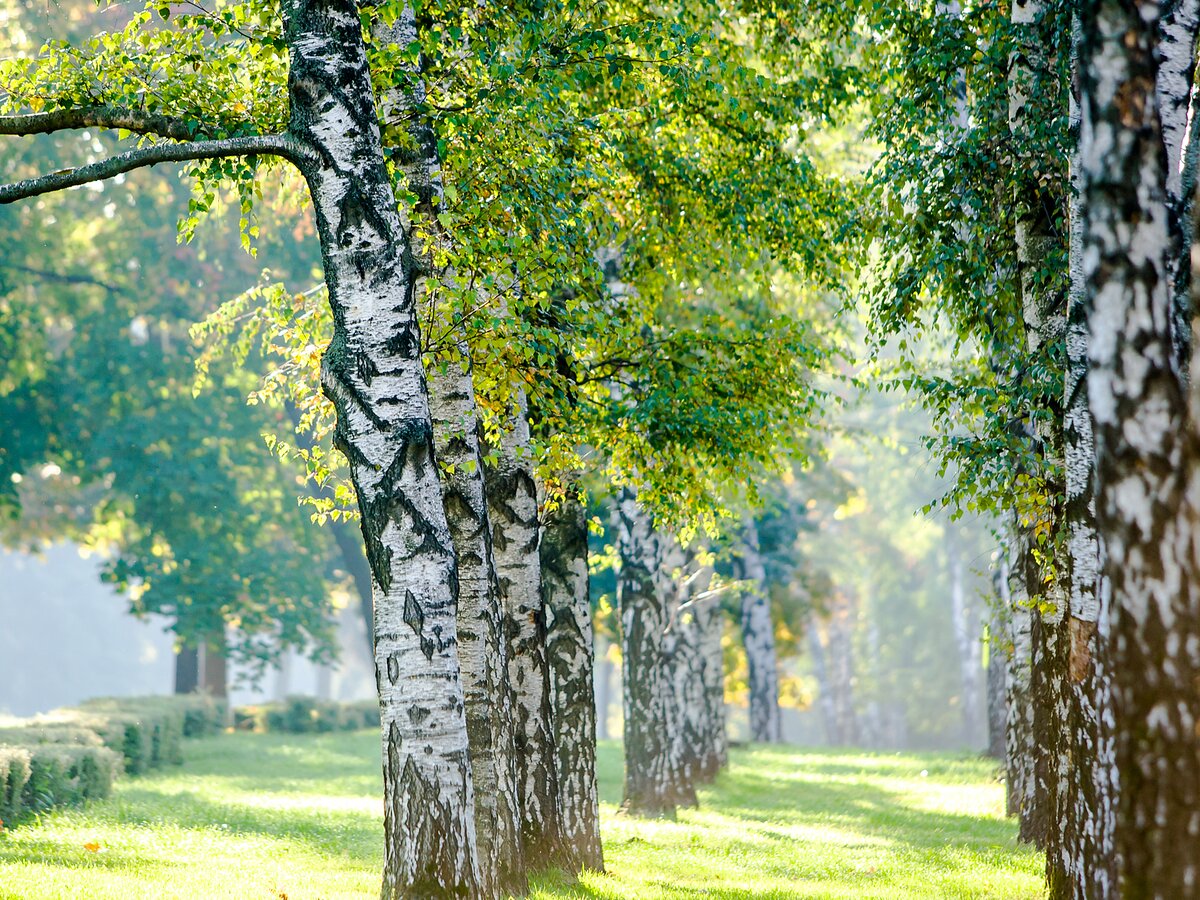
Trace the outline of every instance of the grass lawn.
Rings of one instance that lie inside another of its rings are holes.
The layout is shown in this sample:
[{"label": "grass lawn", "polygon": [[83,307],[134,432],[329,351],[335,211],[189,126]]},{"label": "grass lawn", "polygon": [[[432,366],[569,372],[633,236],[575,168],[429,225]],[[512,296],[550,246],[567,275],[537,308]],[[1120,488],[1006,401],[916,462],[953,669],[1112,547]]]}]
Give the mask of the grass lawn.
[{"label": "grass lawn", "polygon": [[[990,762],[947,755],[877,755],[792,748],[735,750],[730,770],[701,794],[701,809],[681,812],[677,821],[642,821],[619,816],[621,761],[619,744],[607,743],[601,748],[600,775],[608,875],[588,874],[576,885],[563,878],[541,877],[531,893],[535,898],[968,898],[1041,898],[1041,856],[1015,844],[1015,825],[1002,817],[1002,791]],[[0,898],[121,898],[245,899],[377,898],[382,856],[378,737],[372,732],[306,737],[238,734],[187,742],[184,768],[121,781],[112,799],[83,809],[58,812],[0,835]]]}]

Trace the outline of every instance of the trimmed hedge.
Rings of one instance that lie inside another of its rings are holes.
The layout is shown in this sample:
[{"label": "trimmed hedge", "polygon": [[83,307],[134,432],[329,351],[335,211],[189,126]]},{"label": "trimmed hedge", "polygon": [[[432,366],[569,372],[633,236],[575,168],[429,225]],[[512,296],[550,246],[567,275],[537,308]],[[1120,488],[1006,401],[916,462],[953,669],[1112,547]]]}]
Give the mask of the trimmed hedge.
[{"label": "trimmed hedge", "polygon": [[0,820],[12,824],[25,817],[53,807],[108,797],[114,780],[122,772],[134,775],[168,764],[182,764],[182,738],[216,733],[225,727],[227,705],[208,696],[200,695],[93,699],[76,708],[61,709],[29,720],[5,720],[0,726]]},{"label": "trimmed hedge", "polygon": [[121,758],[104,746],[61,743],[42,743],[23,746],[0,746],[0,818],[8,825],[14,825],[29,816],[57,806],[74,805],[89,800],[106,798],[111,792],[113,783],[121,768]]},{"label": "trimmed hedge", "polygon": [[0,746],[0,820],[8,825],[15,824],[20,817],[24,807],[22,799],[25,787],[29,780],[31,772],[31,750],[21,747]]},{"label": "trimmed hedge", "polygon": [[197,693],[184,695],[131,697],[127,698],[98,698],[84,702],[81,707],[85,709],[108,710],[129,710],[143,712],[148,714],[165,713],[182,716],[181,726],[182,736],[187,738],[207,736],[223,731],[227,724],[228,708],[226,703],[207,694]]},{"label": "trimmed hedge", "polygon": [[234,728],[257,733],[320,733],[380,727],[379,705],[375,700],[340,702],[305,696],[292,696],[280,701],[242,707],[234,710]]}]

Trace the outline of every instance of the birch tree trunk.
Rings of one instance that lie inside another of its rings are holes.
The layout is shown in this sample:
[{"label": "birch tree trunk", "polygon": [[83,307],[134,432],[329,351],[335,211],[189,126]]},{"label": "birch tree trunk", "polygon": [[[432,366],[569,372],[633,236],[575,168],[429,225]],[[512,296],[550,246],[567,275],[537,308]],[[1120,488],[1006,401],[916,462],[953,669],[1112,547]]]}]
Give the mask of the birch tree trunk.
[{"label": "birch tree trunk", "polygon": [[571,486],[557,508],[547,513],[542,527],[540,549],[543,597],[547,620],[547,654],[549,662],[552,722],[557,768],[558,804],[564,860],[572,871],[605,869],[600,836],[596,770],[596,700],[594,692],[595,650],[588,573],[588,530],[586,512],[575,487]]},{"label": "birch tree trunk", "polygon": [[700,659],[698,633],[689,603],[688,569],[689,555],[672,534],[659,533],[660,560],[657,572],[658,592],[665,605],[668,622],[664,644],[669,662],[674,704],[677,710],[677,729],[669,736],[673,746],[672,753],[678,757],[684,781],[693,784],[698,783],[703,740],[708,730],[703,720],[705,709],[702,664]]},{"label": "birch tree trunk", "polygon": [[[1064,512],[1070,570],[1069,664],[1070,698],[1066,732],[1071,754],[1063,812],[1062,879],[1049,881],[1050,895],[1057,900],[1107,900],[1114,896],[1115,862],[1112,845],[1112,805],[1113,801],[1112,736],[1107,715],[1109,693],[1106,670],[1107,648],[1103,625],[1106,619],[1100,580],[1100,550],[1096,528],[1095,448],[1087,385],[1089,299],[1084,281],[1079,137],[1080,113],[1077,91],[1072,90],[1070,111],[1072,142],[1069,235],[1069,280],[1064,387],[1064,458],[1066,481]],[[1079,16],[1072,22],[1072,70],[1078,85]]]},{"label": "birch tree trunk", "polygon": [[633,814],[673,817],[678,806],[696,805],[695,793],[684,777],[675,741],[679,731],[679,714],[673,687],[671,664],[665,644],[670,615],[655,576],[660,566],[659,536],[653,531],[648,517],[639,507],[633,488],[622,488],[617,503],[619,557],[618,594],[622,627],[622,680],[623,684],[625,773],[623,809]]},{"label": "birch tree trunk", "polygon": [[704,707],[701,719],[705,730],[702,734],[698,765],[698,776],[705,781],[711,781],[728,763],[728,745],[724,697],[724,655],[721,643],[724,621],[719,595],[710,593],[713,574],[711,567],[704,567],[693,581],[691,593],[691,609],[696,637],[702,687],[701,701]]},{"label": "birch tree trunk", "polygon": [[1166,158],[1165,182],[1170,248],[1166,263],[1172,294],[1172,339],[1173,357],[1185,378],[1190,367],[1193,306],[1190,293],[1193,196],[1195,187],[1196,143],[1196,96],[1194,77],[1197,30],[1200,25],[1200,0],[1172,0],[1162,4],[1158,48],[1159,58],[1155,86]]},{"label": "birch tree trunk", "polygon": [[561,852],[557,800],[557,767],[551,721],[550,689],[546,644],[546,621],[542,593],[537,492],[529,446],[530,436],[524,394],[520,391],[511,430],[501,437],[500,446],[493,448],[498,461],[485,472],[488,508],[493,531],[492,540],[501,596],[505,613],[509,682],[516,698],[516,754],[522,816],[521,828],[526,865],[532,870],[542,869],[557,861]]},{"label": "birch tree trunk", "polygon": [[781,726],[778,700],[779,688],[774,629],[765,583],[766,575],[761,555],[757,527],[752,517],[747,516],[744,521],[741,564],[743,577],[751,583],[751,589],[743,591],[741,602],[741,628],[749,669],[749,712],[752,741],[773,743],[781,741]]},{"label": "birch tree trunk", "polygon": [[468,364],[465,358],[442,366],[435,362],[428,371],[435,448],[442,468],[443,499],[458,564],[458,657],[462,671],[471,767],[476,799],[475,814],[482,896],[494,896],[525,893],[527,882],[519,836],[521,820],[515,744],[513,695],[508,684],[506,643],[503,639],[504,620],[500,602],[485,494],[478,413]]},{"label": "birch tree trunk", "polygon": [[[1009,126],[1019,153],[1015,161],[1016,237],[1019,281],[1028,355],[1036,360],[1050,359],[1051,349],[1062,341],[1066,326],[1066,298],[1047,275],[1047,261],[1064,240],[1055,223],[1065,195],[1059,182],[1039,171],[1035,160],[1022,158],[1019,148],[1029,142],[1039,124],[1030,117],[1031,98],[1048,90],[1056,76],[1041,33],[1048,6],[1041,0],[1019,0],[1012,5],[1012,20],[1017,37],[1009,79]],[[1024,588],[1034,608],[1030,629],[1031,655],[1029,693],[1032,710],[1032,790],[1022,816],[1021,838],[1046,849],[1049,868],[1059,865],[1061,838],[1059,810],[1065,791],[1068,749],[1065,741],[1068,693],[1067,664],[1069,641],[1066,624],[1068,593],[1062,588],[1066,560],[1056,546],[1051,559],[1026,536]],[[1056,401],[1050,408],[1050,423],[1032,434],[1049,472],[1062,453],[1061,412]],[[1052,532],[1057,526],[1061,511],[1052,505],[1048,512]],[[1048,481],[1045,488],[1051,497],[1061,496],[1063,486]],[[1018,522],[1016,528],[1034,527]]]},{"label": "birch tree trunk", "polygon": [[974,741],[980,729],[979,714],[980,676],[979,641],[977,619],[967,604],[964,581],[964,565],[956,545],[951,543],[948,547],[953,629],[958,650],[963,702],[962,706],[964,732],[967,742]]},{"label": "birch tree trunk", "polygon": [[1015,529],[1010,537],[1008,576],[1001,579],[1002,603],[1008,612],[1010,655],[1007,667],[1006,699],[1007,719],[1006,733],[1007,815],[1019,817],[1022,837],[1028,832],[1025,823],[1032,810],[1033,774],[1033,721],[1030,685],[1032,654],[1031,638],[1032,618],[1026,587],[1028,550]]},{"label": "birch tree trunk", "polygon": [[382,896],[432,898],[474,896],[478,885],[473,798],[463,694],[456,649],[457,570],[434,459],[433,438],[411,279],[406,259],[410,252],[386,168],[357,8],[347,0],[288,0],[285,7],[292,119],[289,130],[299,168],[307,180],[315,207],[335,332],[322,364],[322,386],[339,413],[334,442],[348,459],[359,502],[362,529],[374,587],[376,669],[381,708],[385,801],[385,864]]},{"label": "birch tree trunk", "polygon": [[1160,24],[1158,3],[1127,4],[1098,0],[1083,6],[1081,53],[1081,172],[1083,184],[1083,262],[1090,301],[1088,397],[1095,427],[1098,532],[1102,541],[1104,573],[1112,592],[1109,610],[1113,733],[1118,784],[1113,837],[1118,866],[1117,893],[1126,898],[1195,898],[1200,892],[1200,754],[1197,750],[1200,704],[1200,586],[1197,582],[1200,492],[1194,415],[1189,413],[1188,394],[1174,356],[1172,295],[1167,256],[1172,253],[1164,152],[1155,87]]},{"label": "birch tree trunk", "polygon": [[719,635],[713,640],[712,633],[720,623],[717,597],[707,594],[713,573],[711,568],[698,566],[695,554],[664,535],[663,542],[670,541],[676,551],[667,556],[664,575],[674,570],[678,573],[667,590],[673,589],[675,606],[668,633],[668,650],[673,666],[675,697],[680,713],[680,731],[678,736],[685,777],[692,783],[710,782],[727,762],[723,700],[723,658],[720,654]]},{"label": "birch tree trunk", "polygon": [[[508,683],[507,650],[485,488],[480,416],[475,396],[469,346],[447,323],[445,331],[453,335],[451,351],[442,359],[430,358],[425,361],[435,453],[439,463],[443,503],[456,556],[458,580],[457,651],[462,675],[471,770],[475,794],[475,819],[481,896],[494,897],[527,891],[527,878],[519,835],[521,818],[517,773],[513,695]],[[391,154],[416,200],[415,209],[428,233],[427,246],[412,247],[413,292],[418,310],[426,322],[442,324],[437,298],[438,286],[454,287],[455,272],[435,269],[434,251],[450,242],[436,218],[445,196],[435,133],[422,112],[426,89],[418,71],[413,71],[408,94],[397,88],[385,95],[385,118],[399,117],[404,122],[412,144]],[[376,41],[405,48],[419,38],[413,10],[408,6],[393,25],[375,24]],[[411,235],[413,228],[406,208],[401,210],[402,227]]]}]

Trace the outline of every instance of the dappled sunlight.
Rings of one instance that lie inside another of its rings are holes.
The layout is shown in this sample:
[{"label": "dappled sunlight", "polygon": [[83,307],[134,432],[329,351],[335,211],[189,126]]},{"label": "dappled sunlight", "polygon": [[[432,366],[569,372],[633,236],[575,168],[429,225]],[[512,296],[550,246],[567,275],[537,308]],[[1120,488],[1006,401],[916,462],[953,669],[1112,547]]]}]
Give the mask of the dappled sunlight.
[{"label": "dappled sunlight", "polygon": [[[700,792],[700,808],[680,810],[675,820],[634,818],[620,812],[621,746],[603,741],[598,762],[607,874],[586,873],[577,880],[553,872],[535,879],[531,897],[550,898],[793,900],[800,898],[994,898],[1000,900],[1041,897],[1039,855],[1015,845],[1013,823],[998,818],[1003,790],[991,780],[991,764],[978,759],[907,755],[901,757],[759,748],[734,750],[729,770]],[[113,799],[79,810],[56,812],[0,838],[0,897],[101,898],[222,897],[356,898],[377,897],[382,848],[377,739],[373,732],[317,736],[227,735],[188,743],[186,767],[121,782]]]}]

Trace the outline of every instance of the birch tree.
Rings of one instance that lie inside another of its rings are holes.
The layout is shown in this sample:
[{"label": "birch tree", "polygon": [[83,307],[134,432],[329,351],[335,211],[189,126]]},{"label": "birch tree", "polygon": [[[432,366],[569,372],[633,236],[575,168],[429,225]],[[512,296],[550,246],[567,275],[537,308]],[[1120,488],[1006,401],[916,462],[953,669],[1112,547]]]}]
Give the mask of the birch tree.
[{"label": "birch tree", "polygon": [[680,716],[666,644],[671,615],[662,589],[662,537],[653,530],[650,517],[639,507],[635,490],[626,487],[619,494],[616,510],[620,567],[618,574],[618,594],[622,631],[622,676],[624,693],[625,749],[625,780],[622,807],[635,814],[673,817],[678,806],[696,805],[694,786],[687,777],[682,753]]},{"label": "birch tree", "polygon": [[569,867],[603,871],[604,865],[600,836],[596,772],[597,705],[594,678],[596,652],[588,577],[587,516],[576,486],[569,486],[559,503],[545,514],[539,547],[547,637],[547,654],[550,672],[551,712],[558,794],[557,809],[561,825],[562,851]]},{"label": "birch tree", "polygon": [[[385,165],[358,9],[339,0],[299,0],[284,5],[281,47],[288,53],[287,120],[282,130],[229,134],[228,122],[206,122],[116,104],[128,98],[115,96],[88,103],[67,93],[58,110],[6,116],[4,133],[25,134],[84,127],[119,127],[157,140],[103,161],[1,187],[0,199],[9,202],[102,179],[161,162],[226,160],[229,173],[250,172],[259,158],[273,157],[293,163],[307,180],[316,212],[336,333],[322,365],[322,385],[338,411],[337,443],[350,461],[375,588],[376,664],[382,714],[385,804],[384,896],[454,896],[477,891],[478,872],[463,693],[456,653],[456,566],[435,467],[427,392],[419,354],[419,332],[406,257],[408,246]],[[188,21],[194,31],[147,33],[153,50],[168,50],[177,34],[204,46],[206,26],[203,18]],[[66,48],[55,58],[20,74],[55,85],[55,64],[71,64],[72,50]],[[253,45],[252,63],[276,62],[272,44]],[[132,41],[150,17],[144,13],[124,36]],[[125,49],[118,39],[107,46],[117,55]],[[231,52],[212,44],[210,53]]]},{"label": "birch tree", "polygon": [[773,743],[781,741],[781,724],[778,697],[778,664],[775,650],[774,627],[765,583],[766,575],[760,552],[757,526],[752,518],[745,518],[743,526],[743,539],[741,551],[741,573],[750,586],[742,593],[740,615],[741,631],[749,668],[749,707],[751,735],[754,741]]},{"label": "birch tree", "polygon": [[1200,709],[1195,688],[1200,671],[1200,595],[1196,590],[1197,480],[1195,430],[1186,387],[1174,358],[1169,197],[1160,111],[1156,93],[1160,16],[1159,4],[1085,3],[1081,15],[1081,162],[1084,277],[1088,299],[1088,401],[1095,428],[1098,531],[1104,547],[1103,572],[1111,591],[1109,622],[1115,768],[1119,782],[1113,822],[1113,845],[1118,861],[1116,891],[1127,897],[1195,897],[1200,889],[1196,870],[1200,841],[1193,823],[1200,803],[1200,755],[1196,752],[1195,731]]}]

